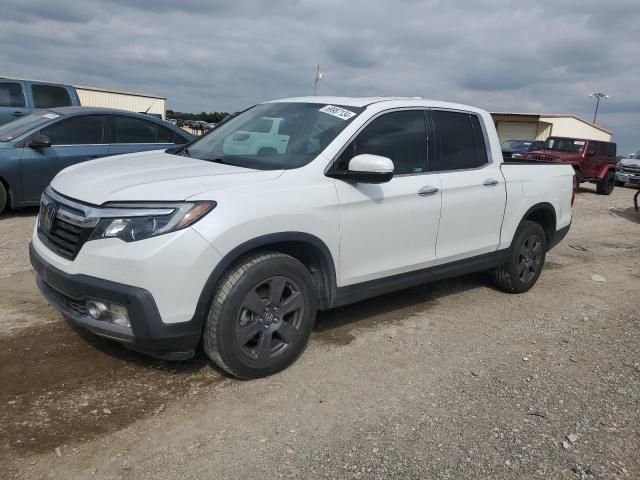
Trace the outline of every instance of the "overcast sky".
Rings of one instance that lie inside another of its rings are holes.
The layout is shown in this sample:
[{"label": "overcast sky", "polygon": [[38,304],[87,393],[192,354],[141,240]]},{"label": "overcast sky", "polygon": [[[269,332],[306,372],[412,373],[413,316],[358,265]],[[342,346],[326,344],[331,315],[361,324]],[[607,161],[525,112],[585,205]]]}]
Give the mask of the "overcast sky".
[{"label": "overcast sky", "polygon": [[459,1],[408,0],[404,1],[326,0],[100,0],[3,0],[0,21],[0,75],[22,77],[166,95],[169,108],[182,111],[234,111],[273,98],[312,94],[316,63],[321,65],[324,75],[318,93],[349,95],[393,95],[416,96],[474,104],[491,111],[574,113],[591,121],[595,102],[588,94],[599,90],[612,96],[602,103],[597,122],[614,131],[620,154],[640,149],[640,0],[540,0],[528,2],[517,0]]}]

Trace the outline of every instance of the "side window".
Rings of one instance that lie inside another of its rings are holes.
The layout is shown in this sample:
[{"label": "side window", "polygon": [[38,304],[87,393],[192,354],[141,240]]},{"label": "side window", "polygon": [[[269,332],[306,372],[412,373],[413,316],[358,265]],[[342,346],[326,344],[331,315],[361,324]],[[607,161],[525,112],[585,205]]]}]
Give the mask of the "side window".
[{"label": "side window", "polygon": [[610,157],[616,157],[617,151],[616,147],[616,143],[607,143],[607,156]]},{"label": "side window", "polygon": [[157,136],[157,124],[140,119],[131,117],[125,117],[115,116],[115,143],[158,143]]},{"label": "side window", "polygon": [[21,85],[17,83],[0,83],[0,107],[25,107],[25,103]]},{"label": "side window", "polygon": [[477,163],[477,167],[481,167],[489,162],[488,158],[487,151],[484,134],[480,123],[479,116],[471,114],[470,117],[473,131],[476,155]]},{"label": "side window", "polygon": [[80,116],[60,121],[55,124],[45,128],[40,132],[50,138],[53,145],[103,144],[104,121],[104,116],[96,115],[91,116]]},{"label": "side window", "polygon": [[157,126],[157,142],[160,143],[175,143],[174,138],[174,132],[168,129],[161,126]]},{"label": "side window", "polygon": [[485,141],[477,115],[460,112],[432,110],[431,115],[435,133],[436,155],[435,170],[440,171],[471,169],[488,163]]},{"label": "side window", "polygon": [[375,119],[361,131],[355,139],[340,156],[336,164],[337,170],[346,170],[349,162],[354,156],[361,154],[373,154],[390,158],[394,164],[394,174],[413,174],[427,171],[427,140],[424,113],[421,109],[415,111],[401,111],[385,114]]},{"label": "side window", "polygon": [[43,109],[56,107],[69,106],[71,105],[71,99],[66,89],[62,87],[47,85],[35,84],[31,86],[35,107]]}]

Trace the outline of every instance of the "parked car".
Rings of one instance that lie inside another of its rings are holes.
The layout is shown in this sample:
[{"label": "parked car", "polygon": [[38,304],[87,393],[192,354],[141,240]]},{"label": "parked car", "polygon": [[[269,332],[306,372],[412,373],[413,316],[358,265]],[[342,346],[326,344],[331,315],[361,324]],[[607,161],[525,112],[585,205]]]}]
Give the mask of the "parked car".
[{"label": "parked car", "polygon": [[560,137],[548,137],[542,149],[530,152],[523,157],[528,160],[541,161],[559,163],[570,165],[574,168],[578,184],[582,182],[588,182],[596,184],[597,194],[608,195],[612,192],[615,185],[617,160],[615,143],[595,140]]},{"label": "parked car", "polygon": [[624,159],[624,158],[619,161],[616,168],[616,186],[623,186],[628,183],[632,185],[640,185],[640,151],[629,158]]},{"label": "parked car", "polygon": [[501,147],[503,158],[504,160],[515,159],[519,159],[523,157],[523,155],[531,151],[539,149],[543,147],[545,141],[538,140],[510,139],[502,143]]},{"label": "parked car", "polygon": [[[220,368],[238,377],[251,378],[274,374],[296,361],[307,343],[318,311],[423,283],[478,270],[493,269],[497,285],[507,293],[525,293],[535,284],[543,268],[546,252],[563,239],[570,227],[575,174],[571,166],[531,162],[503,163],[498,137],[490,114],[474,107],[420,99],[305,97],[261,104],[243,112],[187,146],[104,159],[70,167],[56,176],[44,194],[29,254],[43,295],[56,307],[80,326],[149,354],[173,360],[191,358],[199,344]],[[253,145],[227,152],[225,141],[265,118],[279,119],[280,128],[274,137],[287,136],[287,150],[256,155]]]},{"label": "parked car", "polygon": [[68,166],[89,160],[107,156],[156,149],[164,149],[189,142],[194,137],[183,130],[150,116],[117,110],[86,107],[63,107],[42,110],[0,126],[0,213],[8,206],[15,208],[38,204],[43,191],[57,173]]},{"label": "parked car", "polygon": [[0,79],[0,125],[32,113],[37,109],[47,109],[56,107],[79,106],[80,102],[74,86],[24,80],[8,79]]}]

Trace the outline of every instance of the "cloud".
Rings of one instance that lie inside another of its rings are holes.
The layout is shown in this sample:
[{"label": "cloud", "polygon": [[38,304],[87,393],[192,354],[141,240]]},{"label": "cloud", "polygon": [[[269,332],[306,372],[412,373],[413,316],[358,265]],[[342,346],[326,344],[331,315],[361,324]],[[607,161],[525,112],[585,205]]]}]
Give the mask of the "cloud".
[{"label": "cloud", "polygon": [[637,85],[640,74],[640,4],[633,0],[578,0],[526,2],[498,0],[448,2],[444,0],[377,1],[301,0],[260,1],[188,0],[110,0],[78,2],[74,0],[5,0],[0,26],[0,75],[26,77],[167,95],[170,108],[189,111],[238,110],[261,101],[281,97],[312,94],[316,63],[320,64],[325,75],[318,88],[321,94],[418,96],[469,103],[494,111],[573,113],[591,119],[594,103],[588,94],[599,90],[612,96],[601,104],[598,122],[614,131],[623,151],[640,148],[640,92]]}]

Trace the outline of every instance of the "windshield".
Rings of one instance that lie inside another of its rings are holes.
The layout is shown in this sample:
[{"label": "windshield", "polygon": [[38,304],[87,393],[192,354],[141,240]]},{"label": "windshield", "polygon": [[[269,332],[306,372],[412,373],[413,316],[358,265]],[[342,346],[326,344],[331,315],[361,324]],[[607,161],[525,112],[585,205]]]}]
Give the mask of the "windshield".
[{"label": "windshield", "polygon": [[557,138],[552,138],[547,139],[544,148],[553,150],[557,150],[577,153],[582,152],[586,143],[584,140]]},{"label": "windshield", "polygon": [[640,159],[640,151],[638,151],[635,155],[631,156],[632,159]]},{"label": "windshield", "polygon": [[34,128],[49,122],[52,120],[61,116],[60,114],[45,110],[41,110],[37,112],[9,122],[0,126],[0,142],[8,142],[13,140],[28,131]]},{"label": "windshield", "polygon": [[532,143],[531,141],[515,140],[508,140],[502,144],[501,147],[504,150],[524,150],[530,147]]},{"label": "windshield", "polygon": [[308,103],[262,103],[225,122],[199,140],[190,145],[183,154],[194,158],[219,162],[248,168],[265,170],[278,169],[290,169],[300,167],[310,162],[364,109],[356,107]]}]

